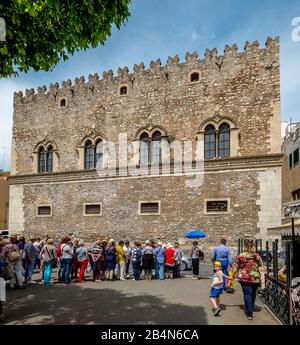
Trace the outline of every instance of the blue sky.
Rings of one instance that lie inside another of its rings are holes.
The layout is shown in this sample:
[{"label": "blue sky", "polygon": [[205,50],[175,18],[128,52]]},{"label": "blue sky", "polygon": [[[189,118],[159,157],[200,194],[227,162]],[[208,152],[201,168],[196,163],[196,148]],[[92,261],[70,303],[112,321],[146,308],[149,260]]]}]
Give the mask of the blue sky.
[{"label": "blue sky", "polygon": [[299,103],[300,85],[300,41],[296,42],[292,40],[292,32],[294,28],[291,23],[294,17],[300,17],[300,1],[292,0],[214,0],[133,0],[130,8],[131,14],[126,25],[119,30],[115,29],[104,45],[87,51],[78,52],[66,62],[60,62],[52,72],[33,72],[22,74],[17,78],[5,79],[0,79],[0,168],[10,169],[10,155],[12,120],[12,102],[13,92],[43,85],[48,86],[52,82],[59,82],[83,75],[87,78],[88,74],[97,72],[101,76],[103,71],[111,69],[116,73],[118,67],[128,66],[131,72],[134,64],[144,62],[147,69],[150,61],[159,58],[164,65],[169,57],[178,54],[182,62],[185,54],[196,50],[202,59],[205,49],[216,47],[221,55],[226,44],[237,43],[241,52],[246,40],[253,41],[258,40],[263,48],[268,36],[274,37],[280,34],[281,42],[281,82],[282,120],[300,121],[300,107]]}]

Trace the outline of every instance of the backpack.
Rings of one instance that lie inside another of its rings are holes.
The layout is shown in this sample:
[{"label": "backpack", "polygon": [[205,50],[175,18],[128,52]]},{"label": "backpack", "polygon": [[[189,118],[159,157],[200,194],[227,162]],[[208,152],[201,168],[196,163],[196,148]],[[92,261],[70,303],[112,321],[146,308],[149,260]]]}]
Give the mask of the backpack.
[{"label": "backpack", "polygon": [[136,261],[141,261],[142,255],[142,250],[139,248],[137,248],[135,253]]},{"label": "backpack", "polygon": [[58,247],[57,251],[56,252],[57,257],[61,257],[62,255],[62,248],[63,244],[60,244]]},{"label": "backpack", "polygon": [[18,261],[21,257],[21,255],[18,249],[17,249],[13,246],[7,253],[8,260],[11,262]]}]

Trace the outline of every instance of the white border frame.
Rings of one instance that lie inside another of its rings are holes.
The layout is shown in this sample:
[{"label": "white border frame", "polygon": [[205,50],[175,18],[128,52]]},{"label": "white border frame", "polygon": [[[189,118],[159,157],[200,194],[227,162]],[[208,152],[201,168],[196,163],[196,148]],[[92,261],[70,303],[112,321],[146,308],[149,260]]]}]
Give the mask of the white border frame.
[{"label": "white border frame", "polygon": [[[161,214],[161,201],[159,200],[142,200],[140,201],[139,202],[138,211],[138,215],[143,216],[160,216]],[[142,213],[141,210],[141,205],[145,203],[158,203],[158,213]]]},{"label": "white border frame", "polygon": [[[97,217],[102,216],[102,202],[91,202],[87,203],[84,203],[83,206],[83,216],[86,217]],[[100,205],[100,213],[98,214],[86,214],[86,206],[90,206],[88,205]]]}]

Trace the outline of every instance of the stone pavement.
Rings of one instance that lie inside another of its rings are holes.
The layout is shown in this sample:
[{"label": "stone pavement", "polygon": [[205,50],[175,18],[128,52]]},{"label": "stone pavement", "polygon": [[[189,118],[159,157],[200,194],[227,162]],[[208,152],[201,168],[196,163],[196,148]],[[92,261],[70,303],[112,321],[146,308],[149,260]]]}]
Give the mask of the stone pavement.
[{"label": "stone pavement", "polygon": [[[45,286],[41,283],[33,283],[23,290],[8,291],[7,298],[8,302],[5,307],[5,324],[13,325],[28,324],[101,324],[183,325],[203,325],[207,324],[212,325],[224,324],[235,325],[242,324],[246,325],[257,324],[272,325],[277,323],[266,310],[258,298],[256,310],[253,321],[249,321],[244,314],[243,299],[240,287],[236,283],[236,292],[232,294],[222,293],[220,302],[224,305],[219,317],[213,317],[212,308],[209,298],[210,280],[207,276],[198,281],[192,280],[191,274],[187,272],[182,279],[159,281],[135,281],[129,280],[125,282],[118,281],[97,283],[87,282],[80,284],[74,283],[68,286],[57,284],[50,286]],[[36,273],[35,278],[40,277]]]}]

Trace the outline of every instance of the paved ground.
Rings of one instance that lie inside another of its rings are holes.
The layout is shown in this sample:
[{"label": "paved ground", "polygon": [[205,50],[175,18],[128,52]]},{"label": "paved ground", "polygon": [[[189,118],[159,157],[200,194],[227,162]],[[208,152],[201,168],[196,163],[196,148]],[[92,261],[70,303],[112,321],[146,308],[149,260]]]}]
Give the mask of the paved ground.
[{"label": "paved ground", "polygon": [[[152,325],[159,324],[179,325],[190,324],[198,325],[209,324],[227,324],[234,325],[243,324],[247,325],[254,324],[276,324],[275,320],[263,307],[261,301],[257,299],[257,306],[253,322],[249,321],[244,314],[243,300],[240,287],[236,284],[236,291],[233,295],[224,293],[220,296],[223,306],[220,316],[214,317],[211,310],[212,306],[208,297],[210,282],[209,278],[210,272],[210,267],[202,266],[202,280],[196,281],[191,279],[191,275],[188,271],[182,279],[159,281],[135,281],[129,280],[125,282],[117,281],[111,282],[72,284],[68,286],[57,284],[46,286],[38,282],[32,284],[25,289],[8,291],[7,298],[8,302],[5,307],[5,324],[123,324],[148,324]],[[38,279],[40,275],[36,274],[34,279]]]}]

